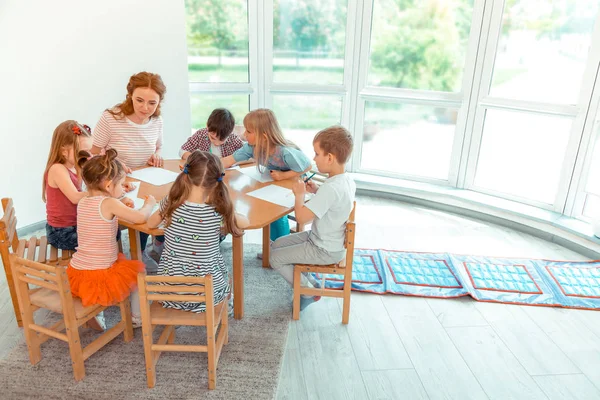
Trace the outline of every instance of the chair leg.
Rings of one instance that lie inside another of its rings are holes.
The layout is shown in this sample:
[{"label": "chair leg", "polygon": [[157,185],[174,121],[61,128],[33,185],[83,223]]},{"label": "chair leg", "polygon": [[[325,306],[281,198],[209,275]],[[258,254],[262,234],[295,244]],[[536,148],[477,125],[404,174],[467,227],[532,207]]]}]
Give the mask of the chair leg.
[{"label": "chair leg", "polygon": [[29,297],[26,293],[28,292],[28,285],[24,282],[18,281],[19,286],[16,291],[17,292],[18,302],[21,309],[20,314],[24,328],[24,334],[28,349],[31,364],[34,365],[42,360],[39,338],[36,332],[35,332],[28,326],[35,323],[33,313],[33,309],[29,301]]},{"label": "chair leg", "polygon": [[210,390],[215,389],[216,385],[216,346],[215,339],[216,333],[214,327],[206,326],[207,336],[207,342],[208,374],[208,387]]},{"label": "chair leg", "polygon": [[167,343],[169,344],[173,344],[175,339],[175,327],[173,327],[173,329],[168,338]]},{"label": "chair leg", "polygon": [[147,381],[147,386],[150,388],[154,388],[156,381],[156,375],[154,353],[152,350],[152,331],[153,331],[147,302],[143,301],[141,302],[142,322],[142,332],[146,367]]},{"label": "chair leg", "polygon": [[7,283],[9,290],[15,314],[16,321],[19,327],[23,327],[23,323],[21,313],[19,309],[19,302],[15,287],[15,283],[13,279],[10,261],[9,257],[2,252],[0,255],[2,256],[2,262],[4,267]]},{"label": "chair leg", "polygon": [[228,343],[229,324],[228,323],[228,310],[224,310],[222,313],[221,324],[221,329],[223,330],[224,338],[224,345],[227,345]]},{"label": "chair leg", "polygon": [[119,303],[120,310],[121,316],[121,320],[125,322],[124,333],[124,342],[130,342],[133,338],[133,331],[131,315],[130,302],[129,298],[128,298]]},{"label": "chair leg", "polygon": [[350,304],[351,295],[352,273],[351,268],[346,270],[344,276],[343,299],[342,325],[343,324],[348,324],[349,320]]},{"label": "chair leg", "polygon": [[68,338],[68,342],[73,368],[74,376],[76,381],[82,380],[85,376],[85,369],[83,355],[79,333],[79,329],[75,320],[75,316],[69,313],[65,313],[64,317],[65,319],[66,333]]},{"label": "chair leg", "polygon": [[294,271],[293,294],[293,319],[298,321],[300,314],[300,306],[301,284],[301,272],[299,268],[295,266]]}]

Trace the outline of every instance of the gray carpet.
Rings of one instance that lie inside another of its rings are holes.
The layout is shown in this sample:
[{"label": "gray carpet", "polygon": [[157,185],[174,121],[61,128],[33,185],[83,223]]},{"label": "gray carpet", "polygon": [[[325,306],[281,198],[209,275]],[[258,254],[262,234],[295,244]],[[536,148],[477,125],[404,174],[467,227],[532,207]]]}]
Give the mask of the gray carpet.
[{"label": "gray carpet", "polygon": [[[157,365],[157,380],[155,388],[149,390],[146,384],[145,365],[141,329],[134,330],[135,338],[131,343],[124,343],[121,335],[91,357],[85,362],[86,376],[82,382],[74,382],[67,343],[53,339],[42,345],[42,361],[34,367],[29,362],[26,345],[22,342],[4,359],[0,361],[0,398],[5,399],[28,399],[42,396],[46,399],[64,399],[68,398],[93,399],[273,399],[276,393],[279,375],[291,314],[291,289],[279,275],[271,270],[262,268],[255,255],[261,248],[257,245],[245,245],[245,318],[240,321],[230,318],[229,344],[224,346],[217,372],[217,388],[211,391],[207,390],[207,359],[204,353],[163,353]],[[205,343],[205,332],[203,328],[181,327],[176,330],[176,343]],[[93,331],[81,328],[81,333],[84,344],[91,342],[97,335]],[[118,319],[118,308],[111,308],[106,314],[108,326]],[[231,244],[223,243],[222,248],[226,261],[231,264]]]}]

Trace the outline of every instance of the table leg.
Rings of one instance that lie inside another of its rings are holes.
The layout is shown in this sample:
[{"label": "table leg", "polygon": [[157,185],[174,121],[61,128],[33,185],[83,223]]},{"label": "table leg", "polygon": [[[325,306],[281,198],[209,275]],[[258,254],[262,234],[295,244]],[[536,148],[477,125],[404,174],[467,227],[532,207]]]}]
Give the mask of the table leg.
[{"label": "table leg", "polygon": [[140,233],[136,229],[128,228],[130,246],[131,260],[142,260],[142,251],[140,247]]},{"label": "table leg", "polygon": [[265,268],[269,268],[270,266],[269,258],[270,256],[270,225],[267,225],[263,227],[263,241],[262,246],[263,244],[262,259],[262,267]]},{"label": "table leg", "polygon": [[235,237],[234,235],[233,240],[233,279],[234,301],[234,319],[242,319],[244,314],[244,276],[243,253],[243,236]]}]

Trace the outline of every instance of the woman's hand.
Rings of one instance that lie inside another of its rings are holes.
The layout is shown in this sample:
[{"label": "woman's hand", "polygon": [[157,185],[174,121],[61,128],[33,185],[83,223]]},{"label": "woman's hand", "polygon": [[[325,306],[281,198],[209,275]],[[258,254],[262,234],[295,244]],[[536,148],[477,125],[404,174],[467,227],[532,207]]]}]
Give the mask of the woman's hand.
[{"label": "woman's hand", "polygon": [[148,160],[148,165],[156,167],[163,167],[164,162],[162,157],[158,153],[154,153]]},{"label": "woman's hand", "polygon": [[125,193],[128,193],[134,190],[135,190],[136,186],[135,183],[131,182],[124,182],[122,186]]},{"label": "woman's hand", "polygon": [[119,200],[126,206],[130,208],[134,208],[134,202],[131,198],[127,197],[123,197],[123,198]]}]

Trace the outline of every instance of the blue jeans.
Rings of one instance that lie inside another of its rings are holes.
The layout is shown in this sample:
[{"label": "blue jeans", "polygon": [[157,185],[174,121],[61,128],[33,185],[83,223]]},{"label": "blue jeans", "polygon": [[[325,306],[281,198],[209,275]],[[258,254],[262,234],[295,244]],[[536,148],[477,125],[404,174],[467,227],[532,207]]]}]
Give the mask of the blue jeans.
[{"label": "blue jeans", "polygon": [[75,251],[75,250],[78,245],[77,228],[76,226],[66,227],[53,227],[46,223],[46,234],[49,244],[58,249]]},{"label": "blue jeans", "polygon": [[[75,251],[78,245],[77,226],[67,227],[53,227],[46,223],[46,234],[48,241],[48,243],[58,249]],[[116,241],[119,241],[121,237],[121,231],[117,229]]]}]

